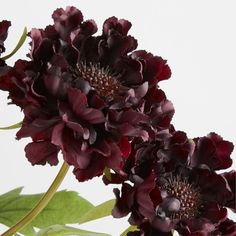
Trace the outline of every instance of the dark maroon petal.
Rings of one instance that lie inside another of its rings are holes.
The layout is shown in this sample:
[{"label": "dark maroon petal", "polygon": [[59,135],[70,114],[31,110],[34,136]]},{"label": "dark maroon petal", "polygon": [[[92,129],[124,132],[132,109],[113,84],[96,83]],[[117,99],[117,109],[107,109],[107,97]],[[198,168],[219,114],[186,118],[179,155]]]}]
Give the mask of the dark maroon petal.
[{"label": "dark maroon petal", "polygon": [[103,123],[105,120],[105,118],[102,112],[99,110],[91,108],[88,108],[87,99],[85,95],[79,90],[77,89],[69,88],[68,91],[68,97],[69,103],[71,106],[73,112],[81,119],[93,124]]},{"label": "dark maroon petal", "polygon": [[232,199],[233,195],[231,191],[228,186],[228,184],[225,178],[220,175],[217,174],[208,170],[209,169],[193,169],[190,174],[190,178],[191,180],[199,185],[201,189],[202,195],[205,201],[216,202],[223,206],[225,206],[229,200],[230,201]]},{"label": "dark maroon petal", "polygon": [[112,145],[115,143],[112,143],[104,139],[100,140],[99,138],[95,144],[94,142],[93,150],[98,153],[102,155],[107,157],[111,155],[112,151],[112,147],[114,147],[116,150],[116,147]]},{"label": "dark maroon petal", "polygon": [[120,72],[119,81],[121,81],[124,86],[135,85],[140,84],[143,80],[142,69],[142,65],[139,61],[130,59],[124,59],[116,63],[116,69]]},{"label": "dark maroon petal", "polygon": [[115,171],[120,172],[121,170],[123,158],[122,160],[122,153],[120,149],[116,143],[112,142],[111,142],[107,144],[111,145],[110,146],[110,150],[111,152],[110,157],[109,155],[106,159],[105,165],[107,165],[105,166]]},{"label": "dark maroon petal", "polygon": [[124,56],[128,53],[135,49],[137,46],[137,40],[130,36],[121,36],[121,35],[114,32],[110,35],[107,40],[100,41],[98,51],[101,59],[105,64],[113,66],[114,65],[119,61],[119,58]]},{"label": "dark maroon petal", "polygon": [[164,60],[160,57],[154,57],[150,59],[149,58],[148,62],[144,75],[147,80],[148,81],[152,84],[159,82],[159,81],[169,79],[170,75],[171,77],[171,72],[168,66],[167,64],[166,66],[166,60]]},{"label": "dark maroon petal", "polygon": [[82,112],[81,113],[79,117],[84,120],[92,124],[96,124],[103,123],[105,122],[105,118],[103,113],[99,110],[91,108],[87,108]]},{"label": "dark maroon petal", "polygon": [[169,79],[171,75],[171,71],[169,67],[166,63],[168,61],[161,59],[163,58],[156,56],[154,56],[150,53],[145,52],[147,51],[136,51],[132,53],[132,58],[138,60],[142,61],[144,68],[143,67],[144,80],[149,82],[152,85],[156,84],[160,81]]},{"label": "dark maroon petal", "polygon": [[226,203],[226,207],[230,207],[229,208],[236,213],[236,195],[235,197],[236,193],[236,172],[235,170],[231,170],[233,171],[223,173],[222,175],[224,176],[227,181],[232,193],[233,193],[233,196],[231,200],[230,200]]},{"label": "dark maroon petal", "polygon": [[82,169],[83,169],[87,168],[91,160],[91,151],[88,147],[87,148],[85,143],[82,143],[80,139],[75,138],[73,130],[71,130],[65,127],[64,124],[60,124],[56,126],[55,125],[52,135],[52,143],[57,146],[61,149],[64,156],[65,161],[71,165],[77,166]]},{"label": "dark maroon petal", "polygon": [[208,219],[202,218],[198,218],[194,219],[188,220],[182,222],[178,224],[176,231],[182,236],[211,236],[215,229],[215,225],[211,223]]},{"label": "dark maroon petal", "polygon": [[89,165],[84,168],[75,167],[73,171],[74,174],[77,180],[81,182],[86,181],[93,178],[93,177],[102,175],[105,167],[106,167],[105,162],[105,161],[104,157],[100,156],[95,156],[97,157],[91,157],[91,159]]},{"label": "dark maroon petal", "polygon": [[136,137],[140,137],[144,140],[142,141],[147,141],[149,136],[147,131],[143,130],[137,129],[138,128],[131,125],[129,123],[125,123],[120,125],[119,126],[119,131],[121,134],[121,135],[125,136]]},{"label": "dark maroon petal", "polygon": [[44,37],[44,32],[40,29],[33,28],[29,34],[29,36],[30,36],[32,40],[31,43],[31,49],[30,54],[29,54],[32,59],[35,57],[35,53],[38,49],[39,48],[42,41]]},{"label": "dark maroon petal", "polygon": [[31,64],[29,62],[22,60],[17,60],[13,68],[7,67],[6,65],[3,69],[2,67],[0,73],[1,73],[0,82],[0,89],[9,92],[9,96],[8,98],[12,100],[12,104],[13,103],[21,107],[21,108],[25,106],[29,101],[29,97],[26,98],[25,92],[29,90],[30,83],[31,83],[30,79],[27,75],[26,72],[29,68]]},{"label": "dark maroon petal", "polygon": [[115,189],[113,190],[116,197],[116,203],[112,211],[112,216],[116,218],[120,218],[125,216],[129,214],[131,209],[132,203],[133,205],[134,190],[129,184],[125,183],[123,185],[122,183],[121,194],[120,196],[120,191],[119,189]]},{"label": "dark maroon petal", "polygon": [[51,57],[52,57],[54,52],[53,49],[53,45],[51,41],[51,40],[44,38],[46,39],[42,39],[42,41],[41,41],[39,46],[38,47],[34,52],[34,59],[37,60],[45,62],[49,61]]},{"label": "dark maroon petal", "polygon": [[182,163],[182,164],[187,163],[188,159],[192,152],[193,148],[194,145],[190,142],[186,134],[187,133],[185,133],[181,131],[175,131],[172,136],[169,140],[169,146],[167,154],[168,156],[168,160],[169,160],[173,163],[175,162],[177,166],[177,164]]},{"label": "dark maroon petal", "polygon": [[53,20],[54,20],[55,28],[59,33],[61,37],[63,40],[67,40],[70,35],[71,32],[77,28],[79,28],[80,25],[83,20],[83,16],[82,14],[77,8],[68,6],[65,10],[61,8],[55,10],[52,16]]},{"label": "dark maroon petal", "polygon": [[62,78],[62,74],[60,68],[55,66],[52,66],[48,72],[48,74],[45,74],[42,78],[45,88],[49,94],[50,94],[58,98],[65,98],[66,96],[67,90],[66,85],[63,80]]},{"label": "dark maroon petal", "polygon": [[147,123],[149,121],[149,117],[142,113],[140,113],[134,110],[130,109],[126,111],[125,111],[121,113],[120,112],[119,118],[119,122],[124,123],[136,124],[139,123]]},{"label": "dark maroon petal", "polygon": [[11,25],[11,22],[6,20],[4,20],[0,22],[0,39],[3,43],[6,39],[8,34],[8,30]]},{"label": "dark maroon petal", "polygon": [[87,132],[89,132],[88,130],[86,133],[86,128],[83,128],[80,124],[76,122],[70,121],[66,115],[63,116],[63,120],[66,124],[66,128],[67,127],[77,132],[77,135],[79,135],[79,134],[85,138],[83,139],[88,139],[88,137],[89,133],[87,136]]},{"label": "dark maroon petal", "polygon": [[213,202],[209,202],[204,205],[204,212],[202,213],[202,217],[212,220],[210,221],[217,224],[220,222],[224,221],[227,217],[227,209],[218,205],[217,203]]},{"label": "dark maroon petal", "polygon": [[51,165],[56,165],[58,164],[58,160],[57,155],[59,150],[58,149],[55,145],[52,144],[48,141],[41,141],[37,142],[33,142],[26,145],[25,150],[27,159],[31,162],[32,165],[44,165],[47,163],[49,163]]},{"label": "dark maroon petal", "polygon": [[44,31],[46,38],[51,39],[54,43],[55,49],[59,47],[59,41],[58,43],[59,35],[54,26],[52,25],[48,25],[47,27],[46,25],[45,32]]},{"label": "dark maroon petal", "polygon": [[151,119],[152,126],[159,130],[160,129],[168,129],[170,125],[171,120],[174,114],[174,108],[172,103],[166,98],[165,93],[161,90],[155,87],[154,87],[150,89],[149,89],[145,97],[145,101],[144,108],[145,113],[149,115]]},{"label": "dark maroon petal", "polygon": [[6,39],[8,35],[8,29],[11,25],[11,22],[9,21],[4,20],[0,22],[0,56],[1,54],[1,53],[5,52],[4,42]]},{"label": "dark maroon petal", "polygon": [[100,150],[96,149],[89,157],[88,155],[89,164],[85,167],[87,168],[82,168],[78,165],[75,165],[75,168],[73,172],[78,180],[80,181],[84,181],[93,178],[93,177],[102,175],[104,171],[105,167],[107,167],[114,170],[119,172],[120,171],[121,163],[122,160],[120,150],[117,146],[117,145],[113,143],[109,143],[110,147],[110,155],[108,156],[102,156]]},{"label": "dark maroon petal", "polygon": [[220,223],[220,224],[217,228],[217,229],[212,235],[216,236],[220,235],[225,236],[235,236],[236,234],[236,222],[233,221],[229,219],[224,220],[226,221]]},{"label": "dark maroon petal", "polygon": [[146,178],[142,184],[141,183],[137,190],[136,195],[137,200],[136,200],[139,207],[139,211],[143,216],[151,221],[153,220],[155,216],[155,212],[154,205],[151,199],[150,195],[151,191],[155,188],[155,178],[153,174],[151,174],[147,179]]},{"label": "dark maroon petal", "polygon": [[212,170],[216,170],[225,169],[231,166],[232,164],[232,158],[231,160],[230,155],[232,152],[234,147],[232,143],[224,140],[218,135],[214,133],[210,133],[207,137],[198,138],[194,140],[196,144],[196,148],[194,153],[191,159],[191,166],[195,167],[204,164],[211,168]]},{"label": "dark maroon petal", "polygon": [[114,30],[118,32],[122,35],[127,35],[128,32],[132,25],[129,21],[122,19],[119,20],[115,17],[110,17],[104,22],[103,27],[103,34],[107,37],[109,36],[110,32],[110,30]]},{"label": "dark maroon petal", "polygon": [[129,138],[123,137],[120,139],[119,146],[122,153],[123,157],[128,158],[130,154],[131,150],[131,145],[128,139]]},{"label": "dark maroon petal", "polygon": [[41,132],[47,130],[51,127],[58,123],[59,119],[60,118],[48,119],[39,119],[39,118],[34,120],[30,123],[23,124],[25,123],[23,122],[21,129],[17,132],[16,136],[18,140],[19,139],[26,137],[32,137]]},{"label": "dark maroon petal", "polygon": [[[121,112],[117,112],[113,110],[110,110],[108,116],[107,130],[118,129],[121,134],[121,135],[125,136],[142,137],[144,141],[148,139],[148,133],[144,130],[141,127],[142,123],[149,123],[149,117],[142,113],[137,112],[131,109]],[[140,127],[138,127],[136,126],[140,125]]]},{"label": "dark maroon petal", "polygon": [[[136,48],[137,47],[137,43],[136,39],[130,36],[124,37],[119,36],[114,34],[109,37],[107,41],[107,45],[109,49],[112,49],[112,52],[111,57],[114,58],[118,57],[117,58],[130,52]],[[113,60],[114,62],[114,59]]]},{"label": "dark maroon petal", "polygon": [[70,36],[72,43],[75,47],[79,49],[83,44],[87,38],[97,32],[97,26],[94,20],[89,20],[82,23],[79,29],[73,31]]}]

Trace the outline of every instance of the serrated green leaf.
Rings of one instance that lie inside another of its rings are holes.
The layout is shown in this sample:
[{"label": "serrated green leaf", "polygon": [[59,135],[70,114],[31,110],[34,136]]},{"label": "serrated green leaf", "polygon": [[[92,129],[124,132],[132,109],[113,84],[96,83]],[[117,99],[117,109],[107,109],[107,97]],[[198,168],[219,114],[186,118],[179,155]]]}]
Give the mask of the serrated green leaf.
[{"label": "serrated green leaf", "polygon": [[18,188],[11,190],[10,191],[6,193],[1,195],[0,197],[0,201],[5,199],[7,197],[14,197],[18,196],[21,192],[23,188],[24,187],[18,187]]},{"label": "serrated green leaf", "polygon": [[132,225],[130,226],[123,232],[122,233],[120,236],[126,236],[128,232],[132,232],[137,230],[139,229],[135,226]]},{"label": "serrated green leaf", "polygon": [[[94,207],[91,203],[86,200],[78,195],[78,193],[71,191],[61,191],[56,193],[50,202],[44,210],[28,225],[20,231],[22,233],[27,236],[31,236],[35,235],[34,226],[41,229],[56,224],[69,224],[78,223],[78,219]],[[4,224],[10,227],[17,222],[29,212],[36,204],[39,201],[43,194],[27,195],[20,195],[19,189],[12,191],[0,196],[0,223]]]},{"label": "serrated green leaf", "polygon": [[13,50],[12,52],[5,56],[0,59],[5,60],[6,60],[13,56],[20,48],[24,43],[26,39],[27,35],[27,28],[25,27],[19,41],[18,42],[16,46]]},{"label": "serrated green leaf", "polygon": [[109,234],[93,232],[89,231],[87,231],[75,228],[66,226],[64,225],[54,225],[44,229],[40,230],[37,235],[38,236],[64,236],[68,235],[79,236],[110,236]]},{"label": "serrated green leaf", "polygon": [[20,122],[6,127],[0,127],[0,130],[8,130],[20,128],[22,126],[22,122]]},{"label": "serrated green leaf", "polygon": [[111,212],[115,204],[115,199],[113,199],[108,201],[107,201],[93,208],[85,214],[79,219],[79,224],[80,224],[91,221],[95,220],[111,215]]}]

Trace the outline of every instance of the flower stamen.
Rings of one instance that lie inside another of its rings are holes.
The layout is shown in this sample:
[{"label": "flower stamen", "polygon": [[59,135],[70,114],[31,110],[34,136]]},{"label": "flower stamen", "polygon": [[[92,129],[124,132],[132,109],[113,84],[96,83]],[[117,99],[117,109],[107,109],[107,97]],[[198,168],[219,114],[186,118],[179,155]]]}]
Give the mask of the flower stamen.
[{"label": "flower stamen", "polygon": [[101,67],[100,63],[95,64],[91,63],[88,64],[84,63],[79,63],[74,71],[73,76],[76,79],[81,79],[87,81],[90,85],[101,97],[110,99],[115,97],[119,92],[121,85],[119,81],[114,78],[114,73],[111,72],[109,67]]},{"label": "flower stamen", "polygon": [[169,217],[173,220],[176,219],[180,220],[181,219],[189,219],[194,217],[198,214],[200,206],[201,206],[201,198],[200,189],[179,176],[175,176],[177,177],[172,177],[168,178],[166,183],[162,186],[160,186],[162,191],[165,191],[167,195],[166,199],[163,200],[163,202],[167,201],[167,199],[171,199],[178,200],[180,204],[179,208],[174,211],[170,211],[168,207],[171,203],[165,204],[166,203],[161,204],[163,205],[161,210],[165,211],[165,215]]}]

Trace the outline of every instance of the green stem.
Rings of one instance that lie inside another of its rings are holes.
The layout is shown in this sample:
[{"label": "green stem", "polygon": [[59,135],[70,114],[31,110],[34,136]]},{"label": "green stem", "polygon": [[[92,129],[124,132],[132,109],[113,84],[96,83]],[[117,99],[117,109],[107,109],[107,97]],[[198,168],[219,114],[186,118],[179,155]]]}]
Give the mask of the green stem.
[{"label": "green stem", "polygon": [[17,232],[28,224],[34,219],[36,218],[41,211],[45,208],[52,198],[53,197],[64,178],[69,168],[68,164],[65,162],[64,162],[59,172],[51,185],[48,190],[34,208],[24,217],[17,223],[12,227],[2,234],[1,236],[11,236]]},{"label": "green stem", "polygon": [[11,53],[1,58],[2,60],[6,60],[13,56],[21,47],[24,43],[26,39],[27,35],[27,28],[25,27],[20,39],[17,44],[16,46]]}]

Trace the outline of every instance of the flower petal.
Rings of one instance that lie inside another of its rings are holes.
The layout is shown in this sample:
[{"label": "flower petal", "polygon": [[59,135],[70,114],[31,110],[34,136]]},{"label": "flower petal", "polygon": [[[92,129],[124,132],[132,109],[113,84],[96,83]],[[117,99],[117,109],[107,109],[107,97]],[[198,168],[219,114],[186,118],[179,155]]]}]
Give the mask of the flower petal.
[{"label": "flower petal", "polygon": [[52,144],[48,141],[40,141],[38,142],[33,142],[26,145],[25,150],[27,159],[31,162],[32,165],[44,165],[48,162],[51,165],[56,165],[58,164],[58,160],[57,155],[59,150],[58,149],[55,145]]},{"label": "flower petal", "polygon": [[195,167],[204,164],[206,165],[213,170],[217,170],[229,168],[232,164],[232,158],[231,160],[230,155],[232,152],[234,147],[232,143],[224,140],[218,135],[214,133],[210,133],[207,137],[198,138],[194,140],[196,144],[196,148],[194,153],[191,159],[191,166]]}]

